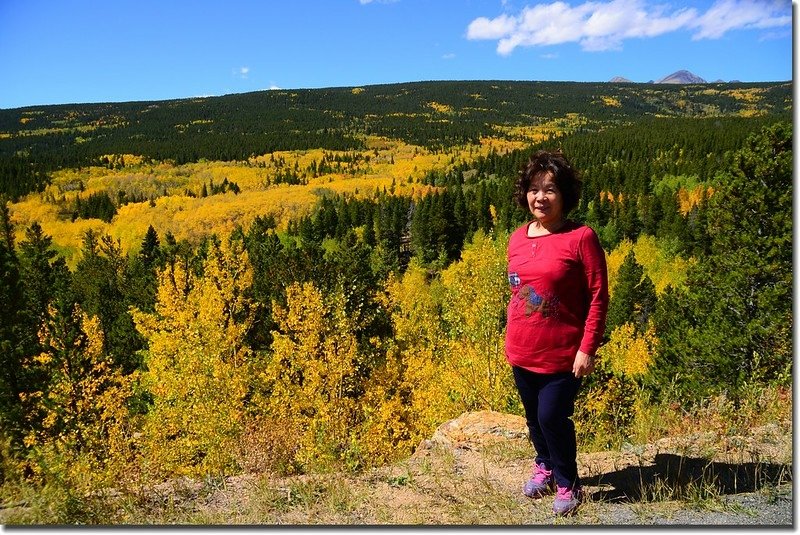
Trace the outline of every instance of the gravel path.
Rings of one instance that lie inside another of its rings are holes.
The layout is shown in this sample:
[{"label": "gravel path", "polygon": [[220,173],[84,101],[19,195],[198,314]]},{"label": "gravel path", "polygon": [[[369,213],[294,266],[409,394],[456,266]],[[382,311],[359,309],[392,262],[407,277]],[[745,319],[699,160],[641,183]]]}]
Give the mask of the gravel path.
[{"label": "gravel path", "polygon": [[[793,496],[791,483],[776,487],[772,492],[756,492],[730,495],[711,505],[719,509],[706,509],[707,505],[695,509],[683,502],[669,502],[654,504],[595,504],[596,509],[591,516],[603,525],[634,526],[638,525],[701,526],[748,526],[793,528]],[[580,518],[576,517],[570,524],[586,524]]]}]

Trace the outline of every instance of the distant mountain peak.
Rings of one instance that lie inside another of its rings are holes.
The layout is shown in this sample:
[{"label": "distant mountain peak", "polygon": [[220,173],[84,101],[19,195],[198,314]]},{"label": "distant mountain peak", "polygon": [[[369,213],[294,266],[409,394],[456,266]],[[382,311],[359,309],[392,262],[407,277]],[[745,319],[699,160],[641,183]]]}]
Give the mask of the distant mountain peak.
[{"label": "distant mountain peak", "polygon": [[620,76],[616,76],[609,81],[611,83],[632,83],[632,81],[626,78]]},{"label": "distant mountain peak", "polygon": [[665,84],[684,84],[707,83],[704,79],[686,70],[679,70],[657,81],[656,83]]}]

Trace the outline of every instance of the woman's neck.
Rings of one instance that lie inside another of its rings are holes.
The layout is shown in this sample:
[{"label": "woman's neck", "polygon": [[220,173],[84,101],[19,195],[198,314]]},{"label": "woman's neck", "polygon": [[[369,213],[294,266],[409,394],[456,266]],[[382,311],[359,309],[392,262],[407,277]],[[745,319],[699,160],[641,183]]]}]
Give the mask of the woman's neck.
[{"label": "woman's neck", "polygon": [[564,217],[554,221],[544,222],[544,223],[535,218],[528,227],[528,235],[532,237],[546,235],[555,233],[565,225],[567,220]]}]

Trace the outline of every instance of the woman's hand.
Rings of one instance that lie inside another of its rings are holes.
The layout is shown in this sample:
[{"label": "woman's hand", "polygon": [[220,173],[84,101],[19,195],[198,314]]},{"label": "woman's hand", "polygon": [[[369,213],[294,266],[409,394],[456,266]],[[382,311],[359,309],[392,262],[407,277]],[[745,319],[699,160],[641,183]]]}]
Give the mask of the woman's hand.
[{"label": "woman's hand", "polygon": [[579,350],[576,355],[573,365],[573,373],[576,378],[585,377],[594,371],[595,366],[594,361],[594,357]]}]

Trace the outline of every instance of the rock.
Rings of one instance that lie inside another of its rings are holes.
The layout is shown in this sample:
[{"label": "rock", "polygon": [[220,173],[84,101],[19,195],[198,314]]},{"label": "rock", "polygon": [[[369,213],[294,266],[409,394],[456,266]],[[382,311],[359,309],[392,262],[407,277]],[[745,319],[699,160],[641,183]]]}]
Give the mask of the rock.
[{"label": "rock", "polygon": [[429,449],[433,444],[465,449],[473,449],[510,439],[527,439],[527,427],[525,419],[519,416],[492,411],[478,411],[464,414],[439,426],[430,439],[422,443],[418,449]]}]

